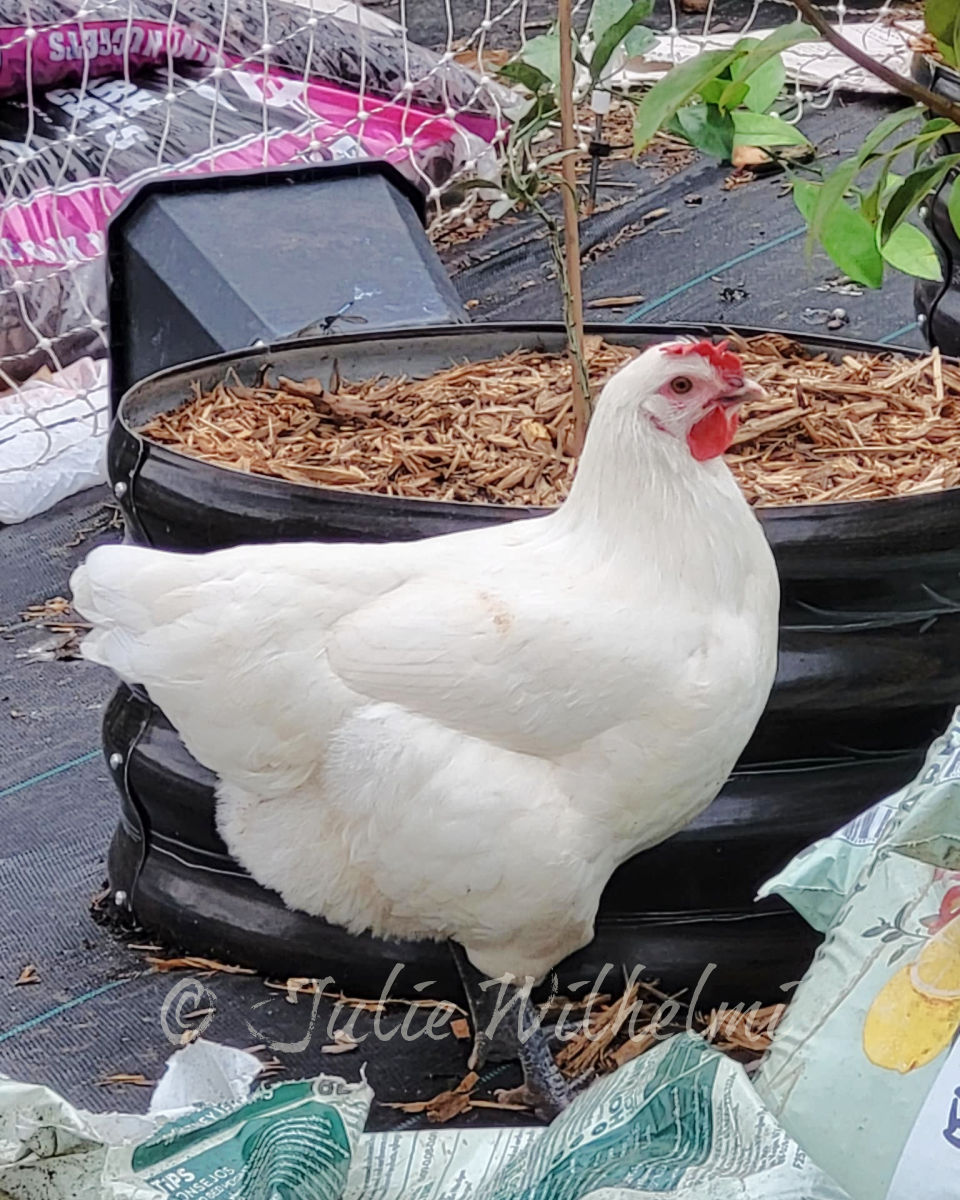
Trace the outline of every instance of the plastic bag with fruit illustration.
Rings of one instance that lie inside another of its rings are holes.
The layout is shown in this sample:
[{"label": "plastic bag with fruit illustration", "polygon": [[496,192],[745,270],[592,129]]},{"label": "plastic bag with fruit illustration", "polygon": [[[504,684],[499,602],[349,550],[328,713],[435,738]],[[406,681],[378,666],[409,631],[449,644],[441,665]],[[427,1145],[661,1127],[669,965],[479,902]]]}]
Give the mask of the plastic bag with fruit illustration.
[{"label": "plastic bag with fruit illustration", "polygon": [[[763,892],[782,894],[818,928],[826,928],[826,938],[796,991],[756,1079],[761,1098],[811,1157],[857,1200],[953,1200],[960,1195],[960,854],[960,708],[946,733],[934,743],[917,778],[894,796],[796,858]],[[851,837],[854,830],[870,831],[870,837]]]},{"label": "plastic bag with fruit illustration", "polygon": [[831,927],[851,894],[861,872],[874,855],[876,846],[889,830],[907,789],[903,789],[859,815],[833,834],[814,843],[799,853],[775,876],[766,882],[758,892],[758,900],[775,894],[788,901],[813,928],[824,933]]}]

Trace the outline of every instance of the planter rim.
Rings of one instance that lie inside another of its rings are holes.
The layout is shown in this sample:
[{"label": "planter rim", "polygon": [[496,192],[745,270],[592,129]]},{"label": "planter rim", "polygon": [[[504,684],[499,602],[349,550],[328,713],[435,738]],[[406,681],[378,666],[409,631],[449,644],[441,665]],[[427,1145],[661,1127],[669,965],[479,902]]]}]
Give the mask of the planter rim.
[{"label": "planter rim", "polygon": [[914,51],[912,59],[912,74],[916,77],[918,64],[922,64],[930,74],[934,86],[938,74],[946,75],[960,87],[960,69],[956,68],[925,51]]},{"label": "planter rim", "polygon": [[[210,477],[255,478],[258,485],[281,496],[349,499],[462,511],[494,509],[505,514],[546,515],[554,508],[395,496],[358,490],[301,484],[196,459],[146,437],[126,419],[129,405],[145,388],[192,372],[209,371],[220,365],[226,368],[242,362],[257,361],[269,367],[273,358],[294,350],[323,349],[334,354],[337,348],[358,345],[371,341],[385,342],[415,339],[423,341],[444,337],[473,338],[505,333],[539,335],[566,333],[561,322],[478,322],[471,325],[437,325],[289,339],[262,346],[224,352],[165,368],[141,379],[127,389],[118,403],[115,421],[132,438],[162,462],[178,468],[185,464]],[[680,322],[626,325],[621,322],[595,322],[586,324],[584,332],[614,340],[624,332],[665,338],[685,336],[722,337],[734,334],[747,338],[777,333],[822,352],[847,353],[854,351],[894,354],[913,359],[923,356],[924,351],[826,334],[808,338],[794,331],[728,324]],[[882,504],[886,511],[922,510],[942,502],[947,496],[960,506],[960,486],[935,492],[861,500],[772,506],[759,504],[752,509],[766,522],[847,517],[857,506]],[[946,361],[960,366],[960,359],[944,355]]]}]

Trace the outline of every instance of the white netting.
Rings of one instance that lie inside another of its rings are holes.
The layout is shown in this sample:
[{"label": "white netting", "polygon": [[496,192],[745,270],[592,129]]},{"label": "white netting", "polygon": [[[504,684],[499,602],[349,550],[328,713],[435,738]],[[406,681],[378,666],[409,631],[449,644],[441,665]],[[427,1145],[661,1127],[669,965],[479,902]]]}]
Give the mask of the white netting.
[{"label": "white netting", "polygon": [[[460,186],[465,179],[496,178],[497,158],[519,98],[496,81],[497,67],[529,37],[542,35],[555,8],[545,0],[393,0],[390,17],[343,0],[55,0],[0,0],[0,523],[19,520],[102,478],[101,452],[107,421],[104,227],[113,210],[144,181],[158,176],[366,156],[388,157],[423,191],[436,229],[471,223],[476,195]],[[760,28],[760,0],[749,11],[741,0],[711,0],[703,15],[686,15],[679,0],[657,0],[652,24],[668,27],[642,62],[619,63],[618,86],[639,87],[655,75],[656,67]],[[818,43],[788,61],[796,121],[807,104],[828,104],[837,88],[862,86],[861,72]],[[903,25],[890,1],[869,12],[841,5],[827,12],[847,28],[866,24],[868,46],[882,56],[904,55]],[[582,24],[590,3],[575,5],[575,19]],[[427,29],[426,46],[416,41],[416,28]]]}]

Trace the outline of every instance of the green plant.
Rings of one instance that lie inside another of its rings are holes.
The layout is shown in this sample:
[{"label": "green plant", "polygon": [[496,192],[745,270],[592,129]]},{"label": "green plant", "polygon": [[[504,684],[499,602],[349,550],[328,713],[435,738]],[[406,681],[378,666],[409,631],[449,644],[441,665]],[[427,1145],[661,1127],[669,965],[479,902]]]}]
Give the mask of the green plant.
[{"label": "green plant", "polygon": [[[560,21],[544,35],[533,39],[499,73],[504,82],[522,87],[529,96],[510,127],[502,163],[501,191],[488,212],[494,221],[517,209],[535,212],[545,227],[563,298],[564,319],[575,372],[574,400],[585,398],[576,419],[580,434],[586,426],[589,387],[582,346],[582,313],[579,302],[579,262],[576,237],[577,211],[576,183],[571,169],[572,137],[565,149],[544,151],[544,140],[565,114],[571,126],[572,96],[565,94]],[[812,149],[802,134],[770,111],[786,80],[780,53],[787,46],[817,35],[798,22],[763,39],[745,38],[729,51],[716,51],[682,67],[655,87],[638,107],[635,132],[642,142],[645,123],[649,130],[647,140],[665,123],[700,147],[730,158],[739,145],[759,147]],[[610,66],[620,50],[630,57],[646,52],[655,37],[643,23],[653,10],[654,0],[594,0],[581,38],[570,30],[567,65],[578,69],[577,91],[583,96],[609,87]],[[562,192],[566,218],[562,221],[545,201],[547,193]],[[489,187],[480,181],[471,181],[473,186]]]},{"label": "green plant", "polygon": [[927,0],[925,7],[925,21],[927,30],[936,40],[938,49],[945,62],[956,69],[960,64],[960,7],[955,0]]},{"label": "green plant", "polygon": [[[517,209],[535,212],[545,227],[563,299],[564,320],[576,378],[573,398],[583,397],[581,411],[575,412],[576,439],[582,438],[588,417],[589,384],[582,343],[582,313],[579,302],[579,264],[576,233],[578,199],[575,182],[564,168],[575,149],[551,150],[542,154],[542,138],[560,121],[565,107],[571,125],[572,96],[564,96],[559,23],[546,34],[527,42],[520,54],[501,68],[500,77],[509,84],[522,85],[529,97],[511,125],[503,156],[500,195],[492,204],[488,215],[496,220]],[[594,0],[582,38],[570,33],[570,58],[582,75],[581,87],[588,91],[604,86],[603,77],[615,52],[622,47],[629,54],[641,53],[653,42],[653,34],[641,24],[652,12],[654,0]],[[566,225],[544,202],[547,192],[565,191]],[[490,188],[484,181],[471,181],[472,186]]]},{"label": "green plant", "polygon": [[739,146],[763,148],[774,158],[781,148],[800,147],[809,152],[813,148],[802,133],[770,110],[782,90],[786,76],[781,57],[782,51],[795,44],[818,38],[816,32],[799,20],[776,30],[763,39],[745,37],[728,49],[707,50],[672,69],[637,103],[634,125],[634,143],[637,153],[644,149],[660,129],[678,133],[703,152],[730,161]]},{"label": "green plant", "polygon": [[[571,38],[573,59],[593,86],[600,82],[612,57],[620,47],[630,56],[641,55],[653,44],[656,35],[641,23],[653,12],[654,0],[594,0],[582,38],[573,33]],[[527,41],[517,57],[502,68],[501,75],[505,80],[530,88],[533,77],[526,68],[533,68],[556,88],[560,87],[560,42],[558,26],[554,25],[547,33]]]},{"label": "green plant", "polygon": [[[537,144],[542,134],[559,120],[561,107],[560,36],[556,26],[547,33],[527,42],[519,54],[500,69],[499,75],[505,82],[521,85],[529,94],[529,100],[512,124],[506,146],[501,198],[492,205],[489,215],[495,220],[516,208],[531,208],[543,218],[541,199],[545,191],[563,186],[558,169],[567,152],[552,152],[538,157]],[[588,90],[603,86],[604,73],[616,51],[622,47],[629,55],[642,54],[652,43],[655,35],[641,23],[653,12],[654,0],[594,0],[582,38],[572,35],[572,58],[584,77],[581,89]]]},{"label": "green plant", "polygon": [[[743,133],[732,102],[747,103],[750,92],[741,97],[737,92],[784,49],[799,42],[824,37],[859,64],[919,103],[891,115],[877,126],[856,153],[827,173],[820,164],[790,166],[794,202],[808,225],[810,244],[819,243],[838,267],[853,280],[872,288],[881,287],[887,267],[921,278],[940,279],[940,260],[929,237],[909,219],[960,163],[960,154],[939,152],[944,138],[960,134],[960,107],[901,76],[849,43],[808,0],[793,0],[805,20],[781,28],[750,49],[739,43],[729,51],[706,51],[670,71],[637,106],[634,141],[640,150],[658,129],[678,127],[699,148],[724,159]],[[946,62],[955,66],[960,58],[960,6],[956,0],[926,0],[926,24]],[[722,129],[724,138],[692,137],[690,110],[703,114],[703,128]],[[951,222],[960,237],[960,182],[953,183],[948,200]]]},{"label": "green plant", "polygon": [[[887,265],[917,278],[940,279],[942,274],[938,254],[925,232],[909,222],[910,216],[960,162],[960,154],[949,154],[931,159],[931,152],[942,137],[960,133],[960,127],[943,118],[924,119],[924,110],[917,105],[892,114],[871,133],[859,151],[818,181],[796,176],[793,181],[794,202],[808,225],[810,239],[819,243],[839,268],[852,279],[871,288],[881,287]],[[949,201],[951,221],[960,236],[960,180],[952,185]]]}]

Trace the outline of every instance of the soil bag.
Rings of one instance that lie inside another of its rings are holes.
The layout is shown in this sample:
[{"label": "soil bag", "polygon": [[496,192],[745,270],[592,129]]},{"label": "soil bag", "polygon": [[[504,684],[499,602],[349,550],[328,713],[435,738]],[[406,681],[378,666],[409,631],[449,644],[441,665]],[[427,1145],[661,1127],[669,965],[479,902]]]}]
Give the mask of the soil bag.
[{"label": "soil bag", "polygon": [[792,1136],[856,1200],[945,1200],[956,1196],[960,1157],[960,1053],[956,1037],[960,1022],[960,709],[945,734],[932,745],[920,774],[910,785],[797,857],[760,892],[782,896],[827,936],[795,993],[756,1079],[759,1095]]},{"label": "soil bag", "polygon": [[369,1110],[372,1092],[365,1083],[352,1084],[329,1076],[265,1086],[250,1094],[250,1088],[263,1065],[250,1053],[198,1040],[173,1055],[156,1089],[147,1115],[78,1111],[49,1089],[0,1077],[0,1195],[11,1200],[221,1200],[335,1200],[341,1196],[356,1144]]},{"label": "soil bag", "polygon": [[105,354],[104,227],[113,210],[145,180],[162,176],[228,171],[356,157],[382,157],[392,162],[424,191],[439,187],[468,162],[471,175],[496,173],[488,142],[498,130],[501,88],[482,86],[466,69],[407,42],[403,36],[368,28],[276,0],[266,10],[258,0],[235,0],[224,26],[221,6],[199,0],[134,0],[133,6],[97,6],[95,19],[75,20],[73,3],[45,0],[30,6],[31,27],[26,27],[21,0],[0,0],[0,271],[0,378],[8,384],[28,378],[43,364],[57,369],[83,354]]},{"label": "soil bag", "polygon": [[327,1076],[265,1085],[247,1094],[260,1062],[247,1053],[199,1040],[173,1055],[145,1117],[82,1113],[45,1088],[0,1079],[0,1191],[16,1200],[70,1200],[79,1195],[105,1200],[419,1200],[714,1200],[846,1200],[845,1194],[820,1171],[760,1105],[742,1067],[692,1035],[678,1035],[588,1088],[551,1127],[456,1128],[361,1134],[373,1096],[369,1086]]},{"label": "soil bag", "polygon": [[[299,78],[314,77],[382,99],[410,99],[416,106],[440,112],[451,109],[484,136],[491,134],[510,91],[478,77],[454,60],[408,41],[399,25],[387,30],[382,22],[356,22],[324,11],[324,5],[273,0],[265,7],[260,0],[231,0],[227,10],[220,0],[138,0],[98,4],[78,21],[76,0],[0,0],[0,97],[27,93],[28,89],[71,84],[105,75],[123,78],[127,61],[132,72],[153,64],[172,72],[188,65],[249,65],[258,75],[271,67]],[[34,34],[27,34],[26,12]]]}]

